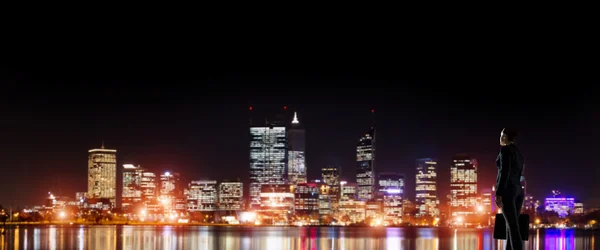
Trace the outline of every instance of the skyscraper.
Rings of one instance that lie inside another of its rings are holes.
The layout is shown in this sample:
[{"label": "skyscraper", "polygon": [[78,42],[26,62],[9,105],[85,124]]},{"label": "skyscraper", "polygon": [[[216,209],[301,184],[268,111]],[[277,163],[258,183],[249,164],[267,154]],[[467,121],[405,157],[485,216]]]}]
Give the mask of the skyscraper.
[{"label": "skyscraper", "polygon": [[116,150],[112,149],[105,149],[103,142],[100,149],[93,149],[89,150],[88,167],[88,198],[102,198],[109,199],[113,208],[116,204],[116,180],[117,176],[116,159]]},{"label": "skyscraper", "polygon": [[138,203],[142,202],[142,191],[141,184],[143,173],[143,169],[139,166],[135,166],[131,164],[123,164],[123,178],[122,199],[121,206],[124,211],[128,211],[131,207]]},{"label": "skyscraper", "polygon": [[288,161],[288,148],[287,129],[285,125],[285,118],[279,117],[270,121],[266,119],[265,123],[258,126],[254,126],[251,120],[250,129],[250,134],[251,138],[250,145],[250,207],[255,209],[260,208],[260,200],[261,186],[267,184],[272,185],[285,184],[287,179],[286,173]]},{"label": "skyscraper", "polygon": [[450,185],[451,197],[451,207],[453,215],[468,214],[474,214],[477,203],[478,190],[477,189],[477,160],[466,155],[459,154],[454,157],[453,158],[451,166],[451,181]]},{"label": "skyscraper", "polygon": [[437,192],[437,163],[435,159],[429,158],[422,158],[416,160],[416,204],[419,211],[419,216],[427,215],[436,216],[440,215],[439,214]]},{"label": "skyscraper", "polygon": [[297,113],[294,111],[294,116],[288,131],[288,182],[291,184],[306,183],[307,181],[306,171],[305,154],[305,130],[301,126],[297,117]]},{"label": "skyscraper", "polygon": [[[160,175],[160,200],[162,204],[165,211],[169,211],[175,208],[181,201],[183,197],[181,184],[180,183],[180,177],[179,173],[172,173],[168,171]],[[182,207],[185,209],[185,202]]]},{"label": "skyscraper", "polygon": [[375,183],[375,127],[373,126],[370,130],[361,137],[357,145],[357,171],[358,199],[363,200],[368,200],[374,198],[373,196]]},{"label": "skyscraper", "polygon": [[157,201],[158,195],[156,174],[155,173],[144,170],[142,174],[141,182],[140,183],[140,187],[142,191],[142,202],[146,208],[147,212],[155,213],[159,211],[159,206]]}]

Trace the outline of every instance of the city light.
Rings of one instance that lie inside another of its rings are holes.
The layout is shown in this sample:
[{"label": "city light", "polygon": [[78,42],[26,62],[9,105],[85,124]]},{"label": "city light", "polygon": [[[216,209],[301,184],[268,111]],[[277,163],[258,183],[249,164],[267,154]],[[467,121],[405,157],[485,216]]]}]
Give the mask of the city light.
[{"label": "city light", "polygon": [[484,210],[483,206],[479,205],[478,207],[477,205],[477,211],[479,212],[483,212]]},{"label": "city light", "polygon": [[62,220],[63,219],[66,217],[66,213],[63,211],[62,210],[59,214],[59,216]]},{"label": "city light", "polygon": [[388,193],[391,194],[398,194],[402,192],[400,189],[389,189],[385,191]]},{"label": "city light", "polygon": [[165,172],[165,176],[171,176],[170,172],[166,171],[168,172]]}]

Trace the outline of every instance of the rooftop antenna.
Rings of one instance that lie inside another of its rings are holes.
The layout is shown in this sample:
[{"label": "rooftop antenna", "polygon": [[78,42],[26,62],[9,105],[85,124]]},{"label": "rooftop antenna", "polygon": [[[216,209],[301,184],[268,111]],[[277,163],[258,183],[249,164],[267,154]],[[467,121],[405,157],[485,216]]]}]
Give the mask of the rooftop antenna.
[{"label": "rooftop antenna", "polygon": [[105,149],[104,142],[102,139],[101,149]]},{"label": "rooftop antenna", "polygon": [[299,124],[299,122],[297,118],[297,112],[294,112],[294,116],[293,119],[292,124]]}]

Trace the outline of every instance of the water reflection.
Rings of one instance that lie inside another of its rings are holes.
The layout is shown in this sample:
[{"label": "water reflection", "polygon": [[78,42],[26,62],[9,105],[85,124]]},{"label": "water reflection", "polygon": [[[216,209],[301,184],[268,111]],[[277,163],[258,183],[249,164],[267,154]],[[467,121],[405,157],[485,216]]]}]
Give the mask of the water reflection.
[{"label": "water reflection", "polygon": [[[7,234],[0,236],[0,250],[9,249],[226,249],[242,250],[261,249],[295,249],[310,250],[325,249],[329,250],[340,249],[348,250],[357,249],[407,249],[426,250],[439,249],[456,250],[463,249],[496,250],[504,249],[505,242],[492,239],[492,230],[423,228],[350,228],[318,227],[207,227],[151,226],[20,226],[5,229]],[[583,249],[592,249],[596,247],[595,240],[599,232],[569,229],[565,230],[548,229],[531,231],[530,240],[526,242],[526,249],[556,249],[560,250]]]}]

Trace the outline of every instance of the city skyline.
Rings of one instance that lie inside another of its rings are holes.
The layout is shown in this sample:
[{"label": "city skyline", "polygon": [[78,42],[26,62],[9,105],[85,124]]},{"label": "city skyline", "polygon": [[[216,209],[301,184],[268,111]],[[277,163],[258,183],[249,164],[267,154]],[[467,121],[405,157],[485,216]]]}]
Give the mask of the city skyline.
[{"label": "city skyline", "polygon": [[[117,164],[133,163],[156,172],[168,170],[181,173],[187,180],[202,179],[247,179],[247,140],[247,108],[252,105],[256,111],[279,110],[284,106],[296,109],[306,129],[306,161],[308,180],[318,178],[320,169],[328,164],[339,164],[342,170],[340,179],[351,180],[355,172],[355,144],[371,122],[369,111],[373,107],[378,113],[377,171],[402,173],[409,177],[406,181],[407,196],[414,200],[414,160],[423,157],[437,158],[439,187],[449,187],[450,158],[459,153],[468,153],[479,160],[479,189],[492,186],[496,171],[493,161],[499,149],[497,139],[507,113],[496,112],[496,117],[468,118],[479,112],[470,106],[454,103],[448,104],[453,108],[433,105],[416,108],[419,112],[398,108],[399,104],[390,102],[390,96],[375,90],[368,99],[354,104],[350,102],[358,92],[352,92],[346,97],[336,97],[337,104],[332,106],[329,98],[320,97],[310,104],[299,96],[262,97],[255,91],[239,97],[232,94],[220,101],[211,97],[209,106],[194,104],[187,108],[181,106],[187,102],[166,98],[173,103],[151,104],[152,96],[162,97],[181,92],[172,89],[160,94],[140,93],[137,97],[133,94],[136,87],[129,87],[118,96],[131,96],[136,101],[127,101],[117,98],[104,103],[84,105],[88,111],[66,104],[72,101],[88,104],[77,96],[82,90],[80,86],[71,93],[65,93],[60,102],[44,107],[38,105],[46,98],[33,92],[34,100],[22,98],[37,107],[26,116],[22,115],[27,105],[20,107],[21,101],[9,97],[2,99],[14,103],[5,113],[9,119],[3,120],[6,130],[17,132],[3,134],[6,143],[11,145],[5,166],[13,166],[11,178],[17,180],[30,180],[35,185],[26,186],[16,182],[4,181],[12,189],[23,190],[23,195],[16,196],[0,190],[0,202],[5,206],[29,205],[39,203],[48,191],[68,195],[86,190],[86,184],[81,177],[87,175],[84,152],[88,149],[97,148],[103,139],[109,148],[118,149]],[[528,125],[522,127],[524,112],[543,109],[534,105],[525,107],[516,116],[522,120],[515,122],[523,138],[521,144],[526,157],[528,188],[535,197],[545,197],[551,189],[559,189],[586,202],[594,197],[592,192],[573,185],[581,181],[593,190],[598,188],[590,178],[593,174],[578,178],[555,174],[543,175],[546,170],[568,164],[580,169],[590,156],[568,151],[565,155],[551,161],[545,158],[546,152],[553,153],[554,148],[544,148],[543,152],[536,146],[556,140],[545,137],[553,130],[567,126],[542,115],[532,116]],[[561,140],[568,144],[570,138],[577,137],[568,129]],[[445,122],[435,126],[431,123],[433,114]],[[487,104],[485,112],[498,111],[493,104]],[[117,86],[109,85],[99,91],[105,92]],[[446,194],[439,192],[438,196],[443,202]],[[32,158],[19,157],[26,151]],[[418,96],[423,98],[423,91],[415,90]],[[474,122],[471,128],[459,127]],[[486,103],[480,99],[475,100],[477,104]],[[452,111],[445,115],[439,115],[444,111]],[[479,128],[485,118],[485,127]],[[442,110],[432,113],[433,108]],[[124,103],[131,104],[127,110]]]}]

